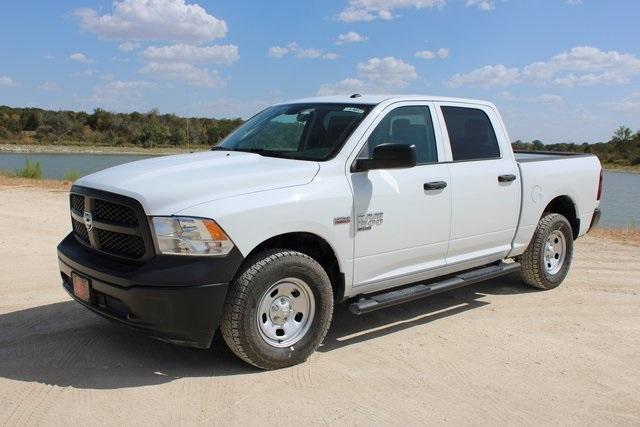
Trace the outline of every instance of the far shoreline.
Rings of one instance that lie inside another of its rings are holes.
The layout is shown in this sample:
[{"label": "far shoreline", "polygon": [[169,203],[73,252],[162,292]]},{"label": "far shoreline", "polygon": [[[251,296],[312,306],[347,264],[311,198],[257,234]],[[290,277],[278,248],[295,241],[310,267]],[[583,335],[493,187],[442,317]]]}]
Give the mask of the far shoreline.
[{"label": "far shoreline", "polygon": [[[20,144],[0,143],[0,154],[81,154],[104,155],[142,155],[155,156],[183,154],[208,151],[212,147],[199,145],[188,147],[162,147],[146,148],[134,146],[98,146],[35,144]],[[617,166],[605,165],[604,170],[607,172],[640,174],[640,166]]]}]

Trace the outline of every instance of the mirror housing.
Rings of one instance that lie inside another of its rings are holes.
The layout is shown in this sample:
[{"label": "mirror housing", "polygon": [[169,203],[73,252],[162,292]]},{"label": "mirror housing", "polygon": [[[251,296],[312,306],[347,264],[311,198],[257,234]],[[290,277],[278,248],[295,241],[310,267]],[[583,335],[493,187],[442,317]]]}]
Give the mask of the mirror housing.
[{"label": "mirror housing", "polygon": [[352,172],[359,172],[378,169],[387,169],[410,168],[416,166],[417,161],[415,147],[404,144],[392,143],[385,143],[375,147],[373,153],[372,158],[368,159],[357,159],[351,168]]}]

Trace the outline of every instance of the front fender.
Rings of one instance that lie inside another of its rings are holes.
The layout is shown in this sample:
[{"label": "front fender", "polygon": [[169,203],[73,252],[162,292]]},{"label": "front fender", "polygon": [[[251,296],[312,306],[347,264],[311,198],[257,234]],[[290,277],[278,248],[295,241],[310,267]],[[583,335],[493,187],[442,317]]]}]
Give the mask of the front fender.
[{"label": "front fender", "polygon": [[325,240],[333,249],[337,257],[340,270],[345,276],[345,284],[351,284],[354,226],[353,222],[334,224],[335,217],[351,217],[352,209],[351,191],[343,175],[315,180],[307,185],[277,189],[242,195],[205,203],[180,211],[176,215],[203,217],[214,219],[225,231],[245,257],[260,244],[272,238],[283,234],[301,232],[314,234]]}]

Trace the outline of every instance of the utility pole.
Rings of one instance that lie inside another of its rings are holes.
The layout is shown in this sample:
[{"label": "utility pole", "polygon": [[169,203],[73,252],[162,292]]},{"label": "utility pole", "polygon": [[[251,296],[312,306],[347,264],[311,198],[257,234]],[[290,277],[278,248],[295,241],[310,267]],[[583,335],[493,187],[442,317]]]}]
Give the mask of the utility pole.
[{"label": "utility pole", "polygon": [[190,147],[189,134],[189,118],[187,115],[186,122],[186,129],[187,145],[188,151]]}]

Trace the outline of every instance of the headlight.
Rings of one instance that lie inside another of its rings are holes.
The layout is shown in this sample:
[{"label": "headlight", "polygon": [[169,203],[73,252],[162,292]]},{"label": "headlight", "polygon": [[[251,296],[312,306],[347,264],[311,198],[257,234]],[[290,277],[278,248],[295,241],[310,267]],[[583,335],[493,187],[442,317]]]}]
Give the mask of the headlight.
[{"label": "headlight", "polygon": [[184,217],[152,217],[158,251],[163,254],[180,255],[225,256],[233,249],[234,244],[214,220]]}]

